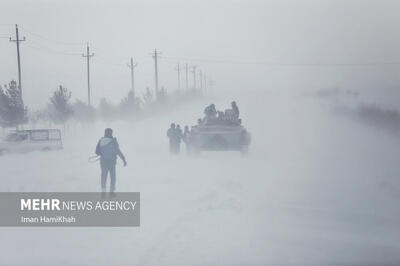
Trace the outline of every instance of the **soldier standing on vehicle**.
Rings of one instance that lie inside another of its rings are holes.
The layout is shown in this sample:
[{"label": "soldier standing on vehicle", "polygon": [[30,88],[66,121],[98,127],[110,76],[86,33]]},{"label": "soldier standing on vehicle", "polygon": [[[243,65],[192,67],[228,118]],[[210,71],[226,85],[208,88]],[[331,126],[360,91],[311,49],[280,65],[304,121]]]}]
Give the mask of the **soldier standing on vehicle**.
[{"label": "soldier standing on vehicle", "polygon": [[206,117],[206,118],[211,119],[216,117],[217,113],[216,109],[214,104],[211,104],[205,108],[204,113]]},{"label": "soldier standing on vehicle", "polygon": [[239,109],[235,101],[233,101],[232,103],[231,101],[231,106],[234,114],[234,118],[237,119],[238,119],[240,114]]},{"label": "soldier standing on vehicle", "polygon": [[108,173],[110,173],[110,180],[111,178],[110,187],[110,192],[114,194],[116,182],[116,169],[117,155],[121,158],[125,167],[127,164],[125,157],[120,150],[119,145],[116,138],[113,137],[113,130],[110,128],[106,128],[105,131],[104,137],[99,140],[96,149],[95,153],[100,156],[101,176],[101,186],[102,192],[106,192],[106,182]]},{"label": "soldier standing on vehicle", "polygon": [[176,135],[176,128],[174,123],[173,122],[167,132],[167,136],[169,139],[169,143],[170,153],[174,154],[175,152],[176,154],[176,144],[177,140]]}]

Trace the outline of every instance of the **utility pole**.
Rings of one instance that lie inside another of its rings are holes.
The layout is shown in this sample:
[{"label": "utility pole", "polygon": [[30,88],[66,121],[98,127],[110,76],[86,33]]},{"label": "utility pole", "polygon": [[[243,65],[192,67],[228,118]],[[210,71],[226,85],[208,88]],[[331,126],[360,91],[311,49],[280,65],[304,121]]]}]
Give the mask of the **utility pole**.
[{"label": "utility pole", "polygon": [[209,79],[209,88],[210,94],[214,92],[214,88],[215,82],[213,79]]},{"label": "utility pole", "polygon": [[185,67],[186,77],[186,89],[188,90],[189,89],[188,82],[188,66],[187,62]]},{"label": "utility pole", "polygon": [[133,63],[133,57],[131,57],[130,62],[130,64],[128,64],[128,67],[130,67],[131,73],[131,90],[133,94],[133,98],[135,98],[135,94],[134,81],[134,69],[137,65],[137,63]]},{"label": "utility pole", "polygon": [[200,90],[202,90],[203,86],[203,76],[202,71],[201,69],[199,75],[201,76],[199,77],[200,81]]},{"label": "utility pole", "polygon": [[153,55],[152,53],[153,60],[154,58],[155,68],[155,89],[156,99],[158,95],[158,64],[157,66],[158,57],[161,53],[162,52],[157,52],[157,49],[155,49]]},{"label": "utility pole", "polygon": [[91,104],[91,100],[90,99],[91,95],[90,90],[90,58],[94,56],[94,53],[90,54],[89,45],[87,42],[87,48],[86,55],[84,54],[82,54],[82,57],[86,57],[87,59],[87,77],[88,95],[88,106],[92,105]]},{"label": "utility pole", "polygon": [[177,71],[178,75],[178,90],[182,89],[181,88],[180,83],[181,85],[180,73],[182,69],[181,70],[180,65],[178,62],[177,67],[175,70]]},{"label": "utility pole", "polygon": [[206,94],[207,90],[207,82],[206,73],[204,73],[204,91]]},{"label": "utility pole", "polygon": [[26,40],[25,36],[23,39],[19,39],[19,35],[18,26],[17,24],[15,25],[16,29],[16,38],[14,41],[10,36],[10,42],[15,42],[17,47],[17,53],[18,71],[18,82],[19,82],[18,86],[20,91],[20,96],[22,100],[22,90],[21,75],[21,71],[20,54],[20,42],[24,41]]},{"label": "utility pole", "polygon": [[192,66],[193,80],[193,90],[196,90],[196,70],[197,66]]}]

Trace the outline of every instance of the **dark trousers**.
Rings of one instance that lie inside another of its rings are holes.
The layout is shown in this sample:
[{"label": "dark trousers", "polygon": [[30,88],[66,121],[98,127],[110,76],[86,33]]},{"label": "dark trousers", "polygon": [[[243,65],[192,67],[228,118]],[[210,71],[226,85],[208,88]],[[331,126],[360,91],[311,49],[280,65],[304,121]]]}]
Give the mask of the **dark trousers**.
[{"label": "dark trousers", "polygon": [[105,163],[103,162],[99,165],[101,165],[101,186],[102,192],[106,192],[106,184],[108,173],[110,174],[110,180],[111,178],[110,187],[110,192],[114,192],[115,191],[116,177],[116,164],[114,163]]}]

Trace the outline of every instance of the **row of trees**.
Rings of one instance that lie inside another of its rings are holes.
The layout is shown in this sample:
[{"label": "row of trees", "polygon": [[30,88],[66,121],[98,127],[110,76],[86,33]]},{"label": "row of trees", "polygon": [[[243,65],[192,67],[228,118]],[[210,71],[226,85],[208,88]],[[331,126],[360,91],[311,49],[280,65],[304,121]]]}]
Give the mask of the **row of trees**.
[{"label": "row of trees", "polygon": [[18,126],[26,123],[29,121],[35,124],[42,121],[65,125],[67,121],[72,119],[86,123],[92,122],[98,119],[103,119],[107,121],[119,119],[129,119],[136,117],[145,116],[158,111],[164,110],[171,106],[190,100],[194,99],[200,96],[199,91],[176,91],[170,94],[166,93],[165,89],[161,89],[156,96],[152,94],[148,87],[145,92],[140,98],[135,96],[131,90],[117,105],[110,104],[104,97],[97,108],[90,106],[78,99],[73,103],[71,102],[72,94],[68,89],[60,85],[52,94],[47,105],[44,109],[32,112],[28,112],[28,108],[24,105],[19,88],[15,81],[11,81],[8,85],[0,86],[0,126],[4,128],[9,127],[14,127],[18,128]]}]

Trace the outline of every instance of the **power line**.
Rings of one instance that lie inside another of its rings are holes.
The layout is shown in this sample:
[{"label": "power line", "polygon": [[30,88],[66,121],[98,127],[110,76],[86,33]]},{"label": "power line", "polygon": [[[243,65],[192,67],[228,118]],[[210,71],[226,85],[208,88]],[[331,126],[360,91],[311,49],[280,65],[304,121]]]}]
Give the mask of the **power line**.
[{"label": "power line", "polygon": [[52,48],[47,47],[38,43],[34,41],[33,40],[34,45],[30,45],[26,44],[24,45],[30,48],[44,52],[50,54],[60,55],[73,56],[78,56],[82,55],[80,53],[68,52],[67,52],[56,50]]},{"label": "power line", "polygon": [[51,42],[61,45],[70,46],[80,46],[84,45],[84,42],[64,42],[56,40],[54,40],[50,38],[46,37],[43,35],[36,33],[33,32],[29,30],[26,27],[22,26],[21,26],[19,27],[23,29],[23,31],[38,38]]},{"label": "power line", "polygon": [[[60,55],[71,56],[81,56],[81,53],[75,52],[71,52],[61,51],[56,49],[50,48],[35,40],[31,40],[31,43],[32,41],[34,45],[30,45],[26,44],[24,45],[26,46],[32,49],[33,49],[50,54]],[[100,61],[101,64],[116,67],[125,68],[126,66],[125,64],[119,63],[114,62],[105,57],[98,54],[96,56],[96,61]],[[141,59],[148,58],[150,58],[147,56],[142,56]]]},{"label": "power line", "polygon": [[136,57],[136,60],[148,59],[152,58],[148,55],[144,55],[140,57]]},{"label": "power line", "polygon": [[[49,54],[57,55],[70,56],[80,56],[83,54],[76,52],[68,52],[62,51],[47,47],[40,43],[33,40],[32,40],[34,45],[28,44],[24,44],[26,47],[42,52]],[[97,54],[96,56],[96,60],[95,61],[103,65],[104,65],[121,68],[125,68],[126,66],[125,64],[112,62],[112,61],[105,57]],[[139,58],[144,58],[143,56]],[[149,56],[144,56],[147,57]]]},{"label": "power line", "polygon": [[159,56],[160,60],[161,58],[164,60],[158,62],[160,63],[172,65],[175,65],[179,62],[176,60],[166,60],[162,57]]},{"label": "power line", "polygon": [[[57,44],[61,45],[76,46],[80,46],[86,43],[82,42],[65,42],[51,39],[40,34],[32,32],[33,31],[29,30],[25,27],[20,27],[24,29],[24,31],[29,33],[34,36],[35,36],[40,39],[50,41]],[[40,43],[34,40],[34,43],[36,43],[36,45],[40,44],[40,48],[33,48],[38,50],[40,49],[47,50],[51,53],[55,54],[70,55],[82,55],[79,53],[69,52],[65,52],[54,49],[53,48],[45,47]],[[96,55],[96,57],[97,57],[109,64],[113,66],[121,67],[125,67],[125,65],[121,63],[121,64],[114,63],[102,56]]]},{"label": "power line", "polygon": [[97,59],[96,60],[100,59],[101,62],[102,60],[105,64],[116,67],[125,68],[126,66],[125,64],[112,62],[112,61],[105,57],[97,54],[96,57]]},{"label": "power line", "polygon": [[348,62],[342,63],[279,63],[260,61],[246,61],[224,60],[200,59],[196,58],[192,58],[170,57],[164,57],[162,58],[177,60],[183,60],[197,62],[215,63],[224,64],[231,64],[254,65],[259,65],[289,67],[341,67],[364,66],[375,66],[396,65],[400,65],[400,61],[396,61],[388,62],[384,61],[380,62],[366,62],[346,63]]}]

